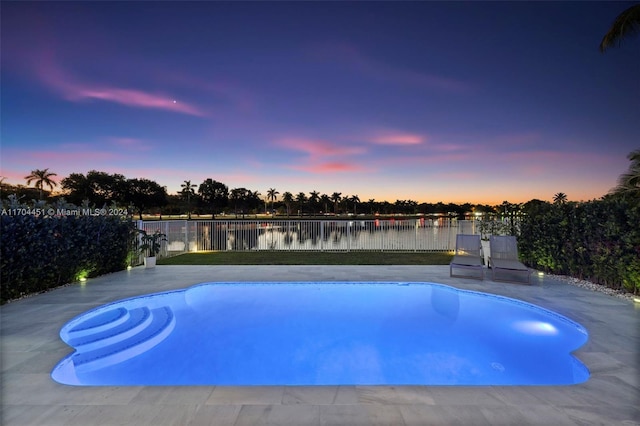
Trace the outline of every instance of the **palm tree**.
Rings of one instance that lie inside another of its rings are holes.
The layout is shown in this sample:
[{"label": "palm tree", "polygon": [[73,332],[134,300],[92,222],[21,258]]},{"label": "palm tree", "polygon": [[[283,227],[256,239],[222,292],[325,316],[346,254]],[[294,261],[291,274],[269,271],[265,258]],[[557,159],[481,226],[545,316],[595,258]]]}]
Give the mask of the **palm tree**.
[{"label": "palm tree", "polygon": [[270,188],[267,193],[267,197],[271,202],[271,210],[273,210],[273,204],[274,202],[277,198],[277,194],[279,194],[279,193],[276,189],[272,188]]},{"label": "palm tree", "polygon": [[340,202],[341,198],[341,193],[337,192],[334,192],[330,198],[332,202],[333,200],[334,206],[334,213],[336,213],[337,215],[338,203]]},{"label": "palm tree", "polygon": [[567,196],[565,193],[561,192],[555,194],[553,200],[554,204],[560,204],[558,205],[566,204],[567,200]]},{"label": "palm tree", "polygon": [[623,39],[632,35],[640,31],[640,4],[636,4],[623,11],[615,20],[609,30],[605,35],[602,40],[599,47],[601,52],[605,52],[610,47],[616,45],[620,45]]},{"label": "palm tree", "polygon": [[319,192],[315,191],[311,191],[310,194],[308,201],[310,205],[313,214],[315,215],[315,206],[319,203],[320,199],[320,195]]},{"label": "palm tree", "polygon": [[373,214],[374,214],[375,199],[369,199],[367,202],[368,207],[369,205],[370,213]]},{"label": "palm tree", "polygon": [[43,188],[46,184],[51,189],[58,184],[50,178],[58,175],[49,171],[48,167],[43,170],[37,169],[31,171],[31,174],[25,177],[28,186],[33,180],[35,188],[39,189],[39,199],[42,200],[42,196]]},{"label": "palm tree", "polygon": [[193,195],[195,195],[195,188],[198,186],[195,184],[191,184],[191,180],[185,180],[183,184],[181,184],[182,189],[180,193],[181,193],[182,196],[187,198],[188,218],[189,219],[191,219],[191,207],[190,203],[192,194]]},{"label": "palm tree", "polygon": [[295,199],[298,204],[299,207],[298,212],[300,216],[302,216],[304,207],[304,205],[307,201],[307,198],[305,192],[301,192],[296,195]]},{"label": "palm tree", "polygon": [[339,204],[342,205],[342,209],[343,213],[348,214],[349,214],[349,203],[351,200],[351,196],[348,194],[342,197],[341,196],[341,200]]},{"label": "palm tree", "polygon": [[329,203],[331,202],[331,198],[326,194],[322,194],[320,197],[320,201],[321,201],[324,207],[323,213],[327,213]]},{"label": "palm tree", "polygon": [[357,203],[361,202],[358,196],[359,195],[354,195],[350,197],[350,199],[353,203],[354,207],[354,215],[357,215]]},{"label": "palm tree", "polygon": [[247,193],[247,201],[249,205],[248,208],[256,213],[260,211],[261,204],[264,202],[265,206],[265,212],[266,210],[266,205],[267,203],[262,200],[261,197],[262,194],[258,191],[254,191],[248,190]]},{"label": "palm tree", "polygon": [[620,175],[618,179],[618,183],[612,192],[624,195],[629,195],[638,197],[640,200],[640,148],[631,152],[627,157],[632,162],[627,172]]},{"label": "palm tree", "polygon": [[283,202],[285,203],[287,210],[287,216],[291,215],[290,214],[290,206],[293,201],[293,196],[290,192],[286,191],[288,192],[283,193]]}]

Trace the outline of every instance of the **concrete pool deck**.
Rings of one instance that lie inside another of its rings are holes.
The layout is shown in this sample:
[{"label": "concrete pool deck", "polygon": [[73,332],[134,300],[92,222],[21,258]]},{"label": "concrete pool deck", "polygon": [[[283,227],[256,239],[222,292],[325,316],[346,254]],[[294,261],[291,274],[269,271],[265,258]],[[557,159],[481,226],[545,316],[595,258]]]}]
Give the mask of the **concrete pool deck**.
[{"label": "concrete pool deck", "polygon": [[[488,273],[483,281],[449,277],[449,266],[159,266],[153,269],[136,268],[92,279],[4,305],[0,309],[1,393],[1,425],[268,425],[452,425],[640,425],[640,304],[570,285],[546,276],[532,276],[532,285],[492,282]],[[116,300],[148,293],[184,288],[199,283],[218,281],[385,281],[434,282],[516,298],[553,310],[582,324],[589,331],[589,341],[574,353],[591,371],[591,378],[583,384],[568,386],[354,386],[289,387],[285,386],[245,387],[199,386],[72,387],[58,384],[50,378],[51,369],[71,350],[59,337],[60,328],[73,317],[89,309]]]}]

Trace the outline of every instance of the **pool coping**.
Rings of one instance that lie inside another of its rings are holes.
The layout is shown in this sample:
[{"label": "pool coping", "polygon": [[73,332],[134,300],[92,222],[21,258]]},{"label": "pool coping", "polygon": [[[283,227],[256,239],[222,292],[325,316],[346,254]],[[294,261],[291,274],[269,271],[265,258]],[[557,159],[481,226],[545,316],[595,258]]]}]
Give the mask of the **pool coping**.
[{"label": "pool coping", "polygon": [[[136,268],[100,277],[0,306],[0,330],[2,401],[2,425],[47,424],[83,425],[119,423],[195,425],[204,424],[227,425],[263,424],[324,425],[379,424],[404,425],[439,424],[603,424],[640,425],[640,306],[632,302],[567,284],[552,277],[533,275],[531,285],[449,277],[449,266],[159,266],[153,269]],[[246,387],[200,386],[75,387],[57,384],[49,376],[54,365],[71,350],[58,336],[60,328],[77,314],[109,302],[138,295],[187,287],[200,283],[225,281],[377,281],[432,282],[519,299],[557,312],[583,325],[589,332],[589,341],[574,353],[591,370],[591,378],[583,384],[564,386],[271,386]]]}]

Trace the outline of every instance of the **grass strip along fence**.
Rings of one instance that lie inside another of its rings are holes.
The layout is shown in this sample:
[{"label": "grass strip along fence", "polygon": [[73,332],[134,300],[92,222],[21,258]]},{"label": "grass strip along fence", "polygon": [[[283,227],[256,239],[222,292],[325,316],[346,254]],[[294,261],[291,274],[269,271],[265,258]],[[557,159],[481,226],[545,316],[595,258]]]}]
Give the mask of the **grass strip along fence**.
[{"label": "grass strip along fence", "polygon": [[408,253],[386,252],[357,251],[347,252],[302,252],[280,251],[256,251],[250,252],[220,251],[216,252],[190,253],[159,260],[158,265],[448,265],[453,255],[441,252],[427,253]]},{"label": "grass strip along fence", "polygon": [[116,216],[68,216],[2,215],[0,223],[0,302],[4,303],[9,300],[87,278],[125,269],[128,263],[133,241],[133,224],[129,219]]}]

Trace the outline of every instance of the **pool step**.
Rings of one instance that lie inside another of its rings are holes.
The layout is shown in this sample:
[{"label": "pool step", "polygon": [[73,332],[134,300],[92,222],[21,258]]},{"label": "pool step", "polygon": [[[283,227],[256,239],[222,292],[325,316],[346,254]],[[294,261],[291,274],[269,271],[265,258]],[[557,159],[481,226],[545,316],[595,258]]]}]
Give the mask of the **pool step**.
[{"label": "pool step", "polygon": [[148,327],[152,320],[151,311],[145,307],[129,310],[126,315],[123,315],[124,321],[117,320],[107,324],[89,329],[93,331],[92,334],[84,331],[82,335],[70,332],[70,337],[66,342],[77,349],[86,351],[116,343],[136,334]]},{"label": "pool step", "polygon": [[[130,310],[125,314],[121,312],[109,314],[105,313],[100,315],[101,319],[90,318],[87,322],[98,324],[99,325],[88,327],[84,322],[67,332],[69,338],[66,342],[78,350],[72,357],[77,373],[90,371],[119,363],[144,352],[163,341],[171,332],[175,325],[175,318],[169,306],[152,309],[143,307]],[[107,328],[105,319],[112,319],[109,323],[113,327]],[[94,334],[89,334],[84,330],[93,329]],[[122,317],[127,317],[123,322]]]},{"label": "pool step", "polygon": [[130,315],[130,311],[122,307],[120,307],[95,315],[90,318],[83,321],[70,329],[64,328],[61,331],[61,337],[65,342],[69,343],[71,339],[76,339],[101,332],[123,323],[129,319]]}]

